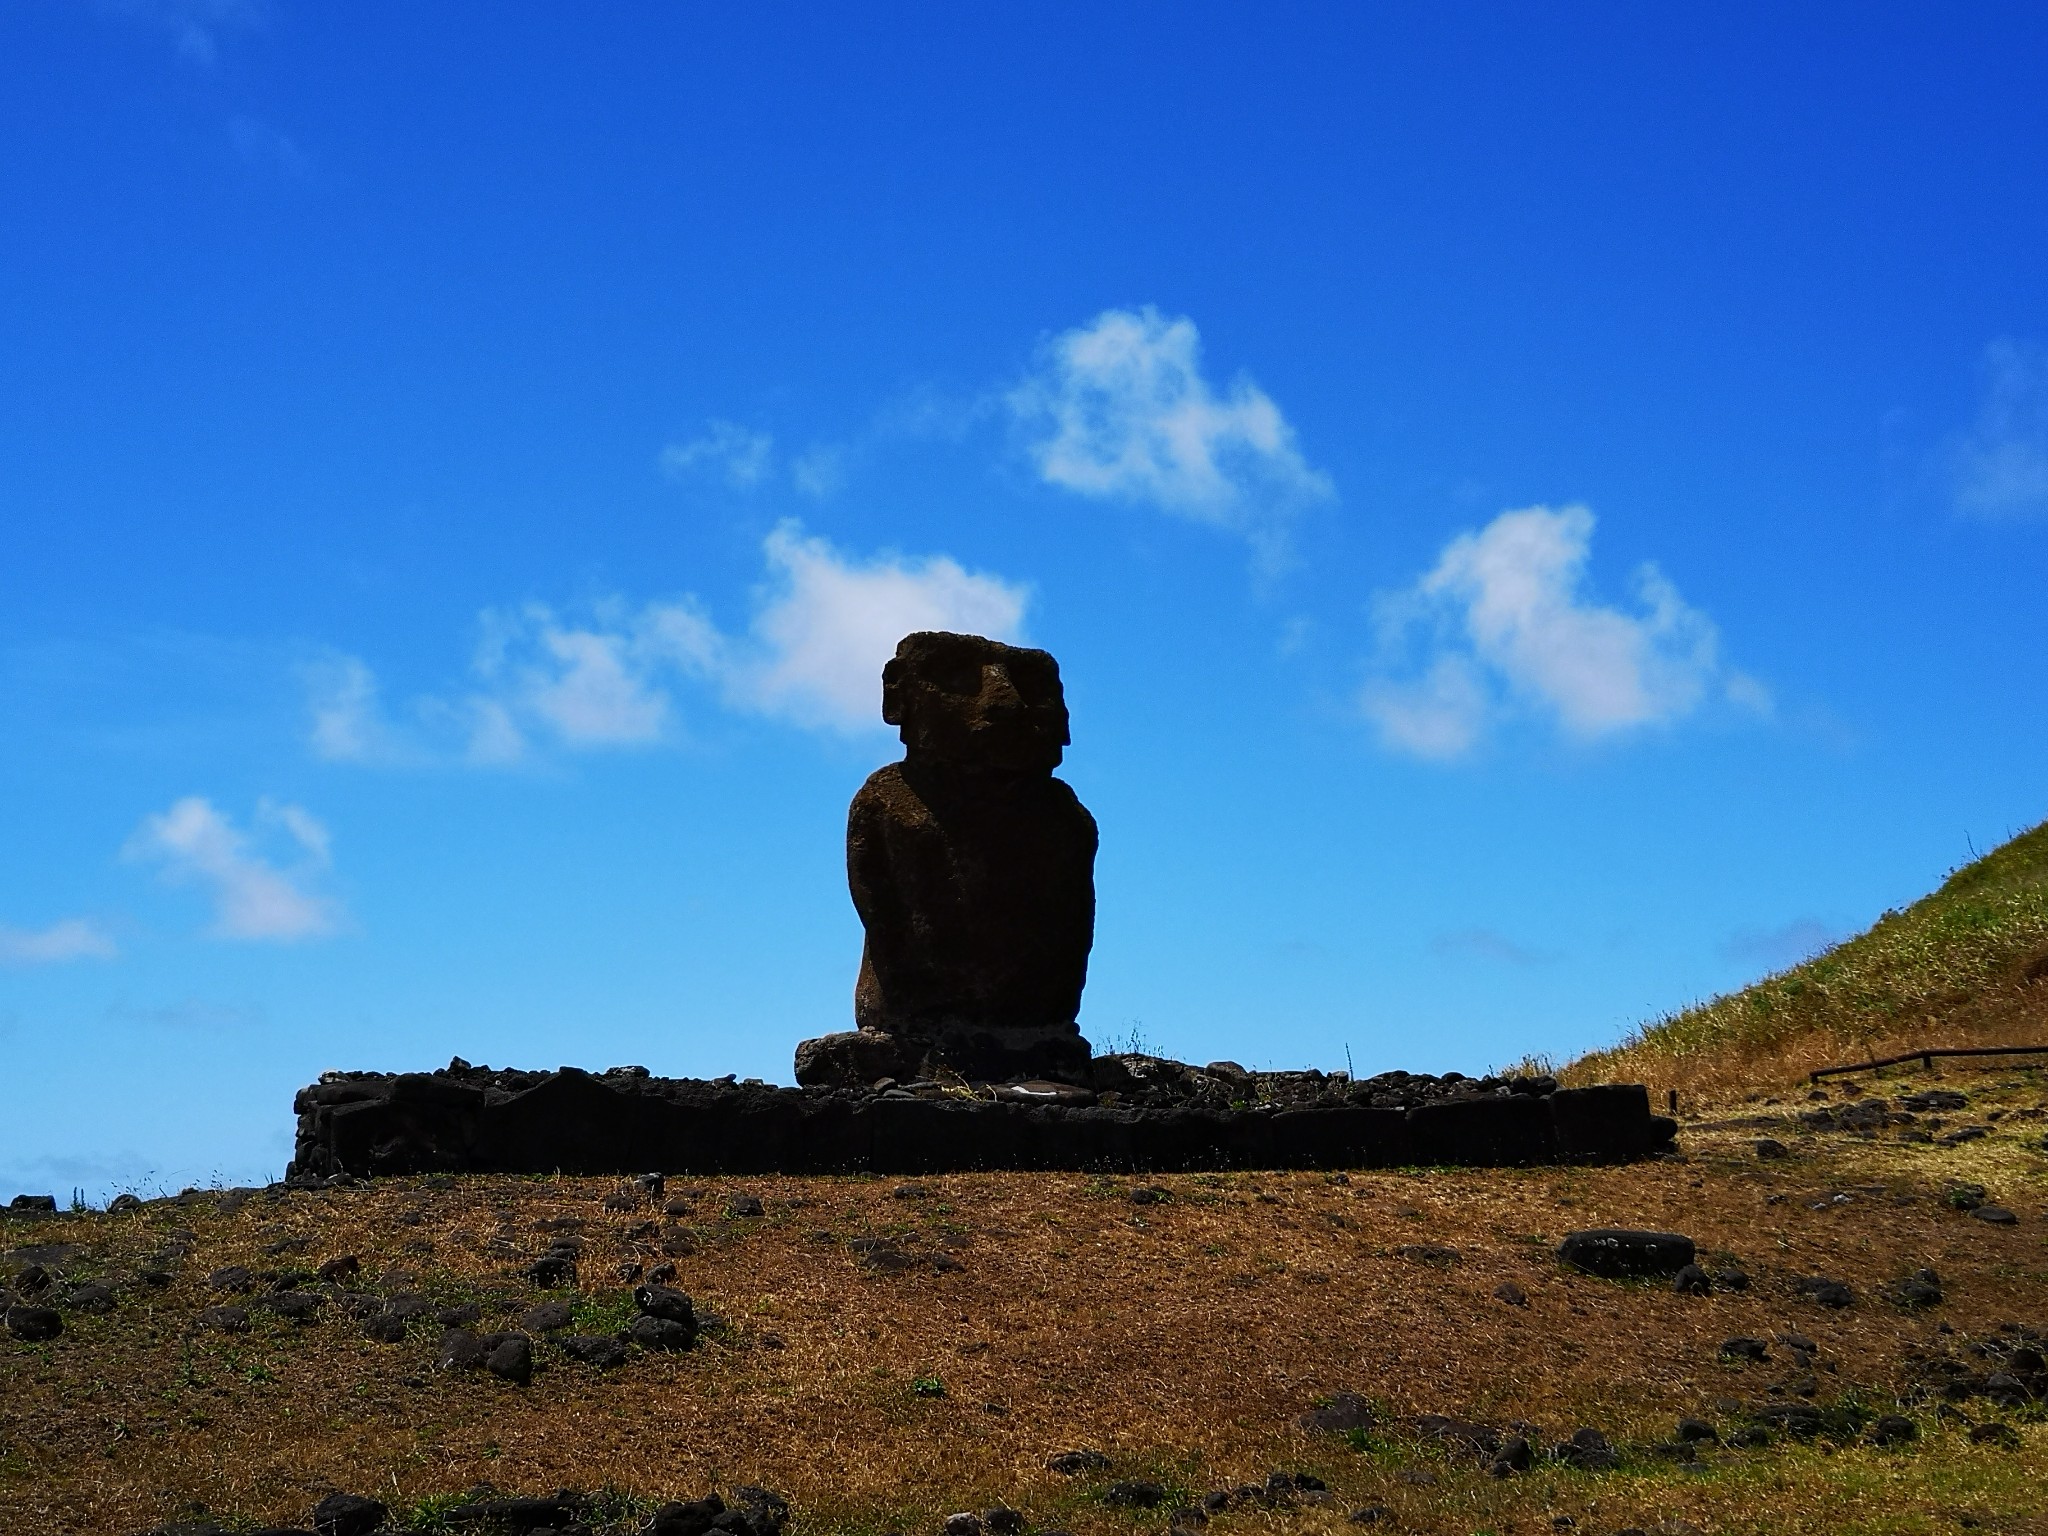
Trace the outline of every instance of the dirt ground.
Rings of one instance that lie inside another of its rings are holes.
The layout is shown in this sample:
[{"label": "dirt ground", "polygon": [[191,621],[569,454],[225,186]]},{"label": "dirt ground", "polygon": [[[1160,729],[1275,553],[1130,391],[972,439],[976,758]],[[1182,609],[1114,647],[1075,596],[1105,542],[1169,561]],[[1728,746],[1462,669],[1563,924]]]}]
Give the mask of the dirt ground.
[{"label": "dirt ground", "polygon": [[[483,1483],[514,1494],[604,1488],[645,1503],[760,1483],[789,1497],[793,1532],[935,1532],[948,1511],[1014,1506],[1036,1531],[1165,1531],[1173,1508],[1283,1469],[1322,1478],[1330,1496],[1217,1515],[1213,1532],[1345,1529],[1352,1510],[1383,1507],[1379,1528],[1434,1532],[2047,1531],[2048,1424],[2037,1407],[1916,1394],[1920,1355],[1984,1366],[1970,1346],[2048,1324],[2048,1087],[2033,1072],[1948,1072],[1969,1107],[1915,1119],[1932,1141],[1801,1126],[1804,1095],[1689,1118],[1675,1158],[1625,1168],[1197,1175],[1138,1179],[1013,1173],[896,1179],[670,1179],[660,1204],[606,1209],[615,1180],[509,1177],[382,1181],[365,1189],[189,1195],[128,1211],[0,1221],[0,1284],[40,1257],[56,1283],[111,1282],[111,1313],[67,1312],[62,1336],[40,1344],[0,1338],[0,1532],[120,1535],[205,1511],[224,1523],[303,1525],[316,1498],[337,1489],[374,1495],[425,1529],[453,1495]],[[400,1343],[373,1342],[336,1288],[303,1325],[253,1307],[246,1334],[209,1327],[210,1275],[234,1264],[268,1277],[353,1253],[363,1270],[345,1289],[478,1305],[484,1328],[512,1328],[536,1301],[571,1301],[580,1332],[616,1332],[633,1314],[619,1265],[664,1261],[710,1322],[698,1348],[594,1370],[538,1336],[531,1384],[435,1368],[441,1326],[422,1317]],[[1701,1296],[1567,1272],[1553,1254],[1566,1231],[1607,1225],[1688,1233],[1710,1269],[1740,1266],[1749,1289]],[[1526,1430],[1541,1448],[1593,1425],[1622,1452],[1618,1469],[1595,1473],[1547,1463],[1505,1478],[1411,1423],[1427,1413]],[[1696,1415],[1727,1439],[1758,1405],[1811,1400],[1834,1415],[1828,1435],[1669,1460],[1677,1419]],[[1370,1398],[1380,1422],[1350,1437],[1305,1431],[1301,1415],[1343,1391]],[[520,1271],[564,1235],[583,1240],[576,1288],[540,1291]],[[1915,1311],[1886,1299],[1884,1287],[1924,1267],[1937,1271],[1944,1301]],[[1916,1421],[1918,1441],[1880,1448],[1857,1425],[1896,1409]],[[1996,1226],[1951,1203],[1955,1183],[1977,1183],[2018,1222]],[[1166,1501],[1134,1512],[1103,1501],[1111,1482],[1157,1481]],[[1794,1287],[1811,1275],[1846,1281],[1854,1304],[1829,1309]],[[1082,1447],[1106,1454],[1108,1470],[1062,1477],[1046,1458]],[[1768,1341],[1764,1363],[1724,1360],[1719,1346],[1737,1334]],[[1933,1081],[1915,1072],[1868,1085],[1893,1099]],[[2009,1423],[2016,1448],[1972,1442],[1971,1428]],[[1815,1343],[1808,1373],[1780,1333]],[[1971,1124],[1988,1134],[1953,1146],[1941,1138]],[[738,1196],[758,1197],[763,1215],[730,1214]],[[1757,1157],[1764,1136],[1786,1142],[1785,1158]]]}]

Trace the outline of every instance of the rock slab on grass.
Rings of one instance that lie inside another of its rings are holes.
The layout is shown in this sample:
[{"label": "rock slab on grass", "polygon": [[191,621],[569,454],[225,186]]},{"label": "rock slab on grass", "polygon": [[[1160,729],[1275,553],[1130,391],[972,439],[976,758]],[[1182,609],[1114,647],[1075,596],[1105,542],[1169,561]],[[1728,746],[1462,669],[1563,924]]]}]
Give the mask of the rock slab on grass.
[{"label": "rock slab on grass", "polygon": [[1696,1260],[1696,1245],[1692,1239],[1677,1233],[1632,1229],[1590,1229],[1568,1233],[1557,1249],[1557,1258],[1568,1267],[1601,1277],[1618,1279],[1673,1277]]}]

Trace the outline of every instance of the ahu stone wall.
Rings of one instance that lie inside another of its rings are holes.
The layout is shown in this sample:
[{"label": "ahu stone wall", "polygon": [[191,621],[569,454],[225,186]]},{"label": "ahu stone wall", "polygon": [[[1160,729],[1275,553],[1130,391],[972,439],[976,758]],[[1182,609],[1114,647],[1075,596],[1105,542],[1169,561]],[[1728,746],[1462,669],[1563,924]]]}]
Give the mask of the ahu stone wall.
[{"label": "ahu stone wall", "polygon": [[566,1067],[551,1073],[494,1072],[457,1063],[433,1074],[330,1074],[297,1095],[298,1133],[290,1177],[302,1181],[439,1172],[623,1174],[652,1170],[700,1174],[925,1174],[970,1170],[1170,1171],[1421,1166],[1510,1166],[1627,1161],[1668,1150],[1676,1124],[1654,1113],[1640,1084],[1561,1089],[1543,1078],[1493,1086],[1462,1079],[1430,1093],[1363,1092],[1146,1103],[1144,1094],[1089,1093],[1029,1083],[956,1093],[784,1088],[759,1083],[661,1079],[627,1068],[597,1075]]}]

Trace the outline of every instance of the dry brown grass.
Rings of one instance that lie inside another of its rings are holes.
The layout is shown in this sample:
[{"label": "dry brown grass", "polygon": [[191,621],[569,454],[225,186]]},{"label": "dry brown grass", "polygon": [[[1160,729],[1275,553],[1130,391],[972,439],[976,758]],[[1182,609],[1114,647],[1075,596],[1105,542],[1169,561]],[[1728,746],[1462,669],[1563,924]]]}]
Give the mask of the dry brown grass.
[{"label": "dry brown grass", "polygon": [[[1666,1438],[1677,1415],[1760,1395],[1774,1368],[1722,1366],[1719,1340],[1797,1326],[1823,1343],[1828,1394],[1891,1392],[1905,1345],[1932,1340],[1933,1321],[1896,1312],[1867,1291],[1923,1263],[1941,1269],[1952,1299],[1941,1314],[1966,1333],[2008,1318],[2048,1324],[2044,1160],[2011,1128],[1967,1148],[1896,1147],[1828,1137],[1785,1165],[1755,1162],[1745,1127],[1692,1124],[1683,1159],[1615,1169],[1167,1177],[1168,1204],[1133,1206],[1126,1182],[1025,1174],[934,1177],[923,1200],[894,1199],[891,1180],[709,1180],[678,1283],[728,1325],[701,1349],[597,1374],[547,1350],[531,1387],[433,1371],[433,1330],[396,1347],[368,1342],[338,1311],[301,1330],[263,1318],[241,1338],[200,1328],[204,1276],[221,1264],[304,1265],[351,1251],[390,1286],[482,1301],[499,1327],[537,1298],[493,1236],[538,1253],[542,1218],[584,1217],[591,1302],[618,1303],[623,1290],[592,1283],[634,1251],[625,1234],[648,1213],[605,1214],[602,1180],[475,1178],[440,1192],[413,1181],[250,1204],[233,1216],[192,1205],[4,1224],[0,1246],[70,1240],[118,1278],[180,1226],[194,1234],[192,1254],[168,1291],[128,1291],[114,1317],[78,1317],[53,1345],[0,1344],[0,1530],[28,1535],[138,1531],[191,1505],[287,1524],[334,1487],[409,1506],[486,1481],[510,1492],[607,1485],[652,1499],[757,1481],[789,1494],[801,1531],[931,1531],[947,1510],[1008,1503],[1077,1532],[1134,1528],[1042,1465],[1050,1452],[1089,1445],[1192,1494],[1286,1468],[1319,1471],[1343,1500],[1336,1510],[1223,1518],[1215,1530],[1337,1529],[1347,1508],[1383,1501],[1414,1530],[1546,1531],[1559,1513],[1596,1532],[1677,1517],[1714,1531],[1944,1530],[1958,1508],[2025,1530],[2026,1482],[2048,1471],[2048,1428],[2028,1427],[2022,1452],[1993,1453],[1944,1434],[1911,1453],[1787,1449],[1727,1456],[1708,1472],[1544,1473],[1503,1482],[1447,1466],[1429,1488],[1400,1480],[1425,1454],[1396,1436],[1372,1455],[1294,1427],[1318,1395],[1361,1390],[1391,1411],[1536,1421],[1554,1438],[1585,1422],[1630,1439]],[[1566,1229],[1609,1224],[1673,1227],[1746,1262],[1759,1280],[1751,1294],[1698,1299],[1562,1273],[1550,1253]],[[847,1238],[895,1233],[917,1254],[958,1256],[960,1273],[874,1274],[856,1265]],[[2002,1231],[1947,1210],[1937,1191],[1952,1176],[1981,1177],[2025,1218]],[[1842,1314],[1794,1298],[1786,1278],[1820,1271],[1851,1280],[1865,1299]],[[1422,1240],[1458,1246],[1463,1261],[1439,1270],[1393,1252]],[[722,1195],[740,1187],[766,1200],[765,1220],[723,1219]],[[1808,1200],[1836,1188],[1862,1189],[1848,1204],[1815,1212]],[[2009,1103],[2039,1102],[2034,1078],[2012,1075]],[[1526,1310],[1493,1299],[1505,1279],[1527,1288]],[[268,1258],[265,1244],[296,1236],[305,1252]],[[918,1377],[938,1377],[944,1397],[915,1396]]]}]

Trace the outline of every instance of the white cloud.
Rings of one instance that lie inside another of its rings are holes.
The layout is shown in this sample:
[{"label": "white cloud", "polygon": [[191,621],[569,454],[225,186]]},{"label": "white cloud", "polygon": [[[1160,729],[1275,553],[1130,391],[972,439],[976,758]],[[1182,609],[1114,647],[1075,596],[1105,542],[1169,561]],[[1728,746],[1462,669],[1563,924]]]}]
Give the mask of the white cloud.
[{"label": "white cloud", "polygon": [[167,881],[204,887],[213,898],[216,910],[211,932],[217,937],[239,940],[289,942],[331,934],[339,925],[340,912],[334,903],[305,889],[308,877],[329,864],[330,839],[325,826],[301,807],[266,801],[258,808],[257,823],[279,827],[303,853],[299,869],[287,873],[253,848],[249,837],[204,797],[190,796],[176,802],[165,812],[145,818],[125,849],[128,857],[160,864]]},{"label": "white cloud", "polygon": [[476,766],[514,765],[547,748],[589,750],[645,747],[674,737],[683,716],[682,690],[699,684],[728,708],[837,732],[879,728],[880,672],[903,635],[918,629],[953,629],[1013,640],[1022,634],[1029,590],[992,575],[970,572],[948,556],[855,558],[785,521],[768,535],[762,548],[768,575],[745,633],[723,633],[692,596],[636,604],[614,595],[572,620],[546,604],[485,612],[473,667],[475,686],[465,694],[416,700],[417,727],[400,729],[382,711],[375,677],[361,661],[345,656],[308,671],[314,752],[328,760],[387,765],[458,760]]},{"label": "white cloud", "polygon": [[2048,348],[2001,338],[1986,349],[1985,389],[1974,428],[1951,444],[1949,454],[1955,508],[1963,514],[1990,520],[2010,520],[2048,515]]},{"label": "white cloud", "polygon": [[115,941],[98,924],[86,918],[72,918],[59,921],[39,930],[27,930],[0,924],[0,965],[21,966],[65,963],[86,958],[107,959],[115,957],[118,951]]},{"label": "white cloud", "polygon": [[735,489],[751,489],[767,479],[773,468],[773,437],[768,433],[754,431],[727,420],[709,421],[704,432],[689,441],[664,447],[660,455],[661,468],[673,478],[684,479],[707,474],[721,477]]},{"label": "white cloud", "polygon": [[1453,538],[1434,567],[1411,588],[1380,601],[1387,640],[1409,645],[1420,632],[1427,646],[1426,660],[1406,680],[1384,673],[1370,680],[1360,701],[1388,746],[1424,757],[1451,758],[1471,750],[1495,719],[1517,708],[1547,716],[1573,738],[1592,740],[1683,718],[1714,694],[1747,710],[1768,708],[1768,695],[1757,681],[1723,667],[1714,623],[1687,604],[1655,565],[1644,565],[1634,574],[1635,611],[1600,605],[1583,591],[1595,519],[1584,506],[1534,507],[1504,512],[1485,528]]},{"label": "white cloud", "polygon": [[1192,319],[1165,317],[1149,306],[1139,310],[1110,310],[1047,343],[1035,372],[1008,397],[1012,412],[1033,435],[1029,449],[1045,481],[1085,496],[1149,503],[1170,513],[1238,531],[1271,549],[1283,540],[1286,520],[1302,503],[1331,496],[1330,481],[1303,460],[1292,429],[1273,399],[1242,375],[1219,393],[1202,374],[1199,335]]},{"label": "white cloud", "polygon": [[810,726],[852,731],[880,725],[880,672],[904,635],[919,630],[952,630],[1011,640],[1021,635],[1028,591],[990,575],[971,573],[943,555],[913,561],[889,554],[864,563],[843,557],[823,539],[805,537],[796,523],[784,523],[771,533],[764,548],[773,576],[773,596],[753,620],[751,648],[734,659],[727,672],[728,695],[744,706]]}]

